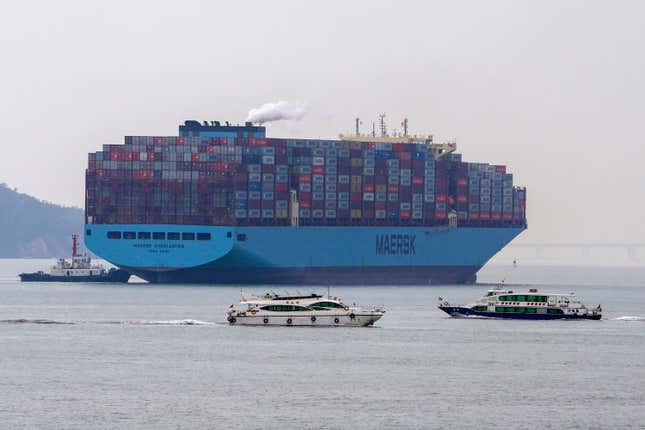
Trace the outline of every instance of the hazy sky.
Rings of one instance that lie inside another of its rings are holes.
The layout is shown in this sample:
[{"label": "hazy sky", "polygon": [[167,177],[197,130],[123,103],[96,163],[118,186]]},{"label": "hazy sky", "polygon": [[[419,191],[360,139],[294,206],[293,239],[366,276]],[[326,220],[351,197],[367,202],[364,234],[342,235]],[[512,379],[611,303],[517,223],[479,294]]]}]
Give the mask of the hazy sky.
[{"label": "hazy sky", "polygon": [[308,102],[309,114],[299,123],[269,125],[269,136],[330,137],[352,130],[355,115],[365,119],[366,126],[382,111],[394,127],[407,115],[412,132],[433,132],[438,139],[456,138],[465,160],[509,165],[517,183],[528,187],[529,230],[521,241],[578,241],[645,242],[645,173],[644,125],[645,115],[645,2],[603,1],[390,1],[256,1],[122,1],[96,2],[65,0],[53,2],[10,2],[0,17],[0,109],[2,132],[0,143],[0,180],[38,197],[58,203],[82,206],[87,152],[99,150],[104,143],[121,143],[124,135],[176,135],[178,124],[189,118],[243,121],[249,109],[268,101],[285,100]]}]

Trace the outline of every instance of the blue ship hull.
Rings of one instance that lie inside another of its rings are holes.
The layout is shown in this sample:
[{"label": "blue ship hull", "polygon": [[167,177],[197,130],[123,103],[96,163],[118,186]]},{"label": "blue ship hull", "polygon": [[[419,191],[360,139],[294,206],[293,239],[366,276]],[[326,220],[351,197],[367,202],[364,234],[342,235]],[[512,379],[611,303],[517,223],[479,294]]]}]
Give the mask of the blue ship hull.
[{"label": "blue ship hull", "polygon": [[[103,225],[86,225],[85,244],[91,251],[115,265],[150,282],[161,283],[256,284],[289,284],[400,285],[459,284],[475,282],[478,270],[505,245],[523,231],[526,227],[473,228],[469,227],[245,227],[172,225],[120,224]],[[203,238],[209,235],[207,240],[194,240],[108,239],[108,232],[130,232],[125,237],[139,237],[138,233],[194,233]]]},{"label": "blue ship hull", "polygon": [[471,317],[490,318],[513,319],[536,320],[574,319],[579,319],[600,320],[602,315],[589,315],[567,314],[546,314],[510,313],[486,312],[475,311],[468,307],[450,306],[439,306],[439,309],[454,317]]}]

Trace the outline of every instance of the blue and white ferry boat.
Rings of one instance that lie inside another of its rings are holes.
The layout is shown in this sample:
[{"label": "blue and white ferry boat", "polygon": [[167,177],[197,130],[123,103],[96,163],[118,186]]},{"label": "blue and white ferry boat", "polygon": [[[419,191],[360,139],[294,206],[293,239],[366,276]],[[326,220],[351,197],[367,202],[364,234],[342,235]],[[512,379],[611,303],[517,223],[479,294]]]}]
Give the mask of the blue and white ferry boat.
[{"label": "blue and white ferry boat", "polygon": [[486,295],[474,303],[462,305],[452,305],[439,297],[439,309],[454,317],[471,317],[544,320],[559,319],[583,319],[600,320],[602,316],[601,304],[594,308],[588,308],[572,293],[543,293],[534,288],[524,292],[515,292],[511,290],[498,288],[489,290]]}]

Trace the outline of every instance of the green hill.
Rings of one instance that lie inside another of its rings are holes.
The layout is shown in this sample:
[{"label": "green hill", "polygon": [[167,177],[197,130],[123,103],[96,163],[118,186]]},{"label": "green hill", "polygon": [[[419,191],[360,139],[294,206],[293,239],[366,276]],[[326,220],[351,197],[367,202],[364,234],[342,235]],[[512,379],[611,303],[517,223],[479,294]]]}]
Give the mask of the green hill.
[{"label": "green hill", "polygon": [[76,233],[82,236],[84,218],[83,209],[65,207],[42,201],[30,196],[11,189],[5,184],[0,184],[0,249],[0,257],[8,258],[17,257],[62,257],[71,255],[71,234]]}]

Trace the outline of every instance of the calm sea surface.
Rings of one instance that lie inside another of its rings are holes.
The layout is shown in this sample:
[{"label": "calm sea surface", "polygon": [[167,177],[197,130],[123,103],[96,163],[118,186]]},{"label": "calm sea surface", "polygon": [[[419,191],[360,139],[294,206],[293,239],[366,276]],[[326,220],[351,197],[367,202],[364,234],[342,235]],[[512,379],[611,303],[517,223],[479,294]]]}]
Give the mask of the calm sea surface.
[{"label": "calm sea surface", "polygon": [[[597,429],[645,428],[645,268],[487,267],[480,274],[481,282],[536,285],[552,291],[574,291],[589,305],[603,304],[603,321],[540,321],[462,320],[448,317],[435,308],[437,296],[458,303],[479,297],[489,286],[375,287],[337,287],[331,291],[351,303],[385,305],[388,313],[372,328],[307,328],[231,327],[224,324],[227,306],[239,299],[239,287],[61,284],[19,284],[15,274],[48,267],[49,260],[0,260],[0,428],[15,429],[175,428],[252,429],[508,428]],[[269,288],[249,288],[245,291],[262,292]]]}]

